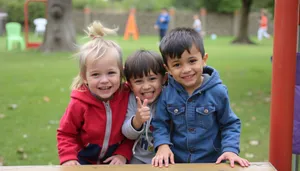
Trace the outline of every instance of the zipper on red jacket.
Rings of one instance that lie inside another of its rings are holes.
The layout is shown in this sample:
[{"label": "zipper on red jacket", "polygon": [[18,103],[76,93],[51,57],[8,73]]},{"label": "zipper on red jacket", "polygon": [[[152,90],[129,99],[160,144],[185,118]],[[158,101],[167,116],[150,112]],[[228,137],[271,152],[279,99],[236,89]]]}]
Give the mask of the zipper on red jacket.
[{"label": "zipper on red jacket", "polygon": [[106,110],[106,123],[105,134],[101,150],[98,157],[97,164],[100,164],[101,162],[101,160],[105,155],[107,151],[109,145],[109,141],[111,132],[112,122],[112,112],[110,107],[109,102],[103,102]]}]

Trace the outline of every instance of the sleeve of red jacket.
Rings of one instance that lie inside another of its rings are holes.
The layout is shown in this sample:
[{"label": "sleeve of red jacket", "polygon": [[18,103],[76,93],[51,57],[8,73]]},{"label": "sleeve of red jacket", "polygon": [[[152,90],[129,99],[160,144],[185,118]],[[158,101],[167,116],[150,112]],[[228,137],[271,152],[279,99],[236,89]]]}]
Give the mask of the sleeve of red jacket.
[{"label": "sleeve of red jacket", "polygon": [[78,152],[80,149],[80,145],[78,140],[79,138],[79,131],[81,127],[83,121],[83,117],[84,111],[82,107],[82,105],[80,105],[78,101],[71,99],[69,105],[61,119],[60,122],[59,128],[57,130],[57,142],[58,152],[60,163],[61,164],[62,164],[67,161],[72,160],[78,160],[77,156]]},{"label": "sleeve of red jacket", "polygon": [[115,154],[121,155],[125,157],[128,160],[126,161],[130,161],[132,157],[132,149],[134,142],[134,140],[130,140],[126,138],[124,140],[118,147],[114,153]]}]

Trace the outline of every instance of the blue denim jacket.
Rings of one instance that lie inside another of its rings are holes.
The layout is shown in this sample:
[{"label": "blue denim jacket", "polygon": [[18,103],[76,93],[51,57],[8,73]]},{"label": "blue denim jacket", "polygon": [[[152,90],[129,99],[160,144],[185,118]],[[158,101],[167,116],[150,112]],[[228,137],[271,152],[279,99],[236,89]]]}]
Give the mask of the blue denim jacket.
[{"label": "blue denim jacket", "polygon": [[222,153],[227,152],[239,153],[240,128],[241,124],[239,118],[235,115],[230,106],[228,94],[226,86],[222,84],[217,71],[211,67],[205,67],[202,74],[210,74],[209,80],[205,81],[190,97],[183,87],[170,76],[168,81],[169,83],[162,93],[157,104],[156,113],[152,121],[154,141],[154,149],[163,144],[169,144],[173,153],[175,158],[175,162],[180,163],[210,163],[215,162]]},{"label": "blue denim jacket", "polygon": [[[167,30],[168,30],[168,25],[170,20],[170,16],[167,14],[160,14],[157,19],[156,21],[156,25],[160,28],[158,29]],[[164,22],[161,22],[160,19],[163,18],[164,20]]]}]

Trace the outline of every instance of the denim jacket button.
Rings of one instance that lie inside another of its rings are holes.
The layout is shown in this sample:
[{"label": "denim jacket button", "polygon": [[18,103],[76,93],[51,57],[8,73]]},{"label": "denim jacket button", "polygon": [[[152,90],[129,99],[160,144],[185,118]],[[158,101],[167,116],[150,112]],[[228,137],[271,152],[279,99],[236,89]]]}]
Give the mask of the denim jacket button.
[{"label": "denim jacket button", "polygon": [[178,113],[178,109],[174,109],[174,113]]},{"label": "denim jacket button", "polygon": [[205,109],[204,112],[206,115],[208,113],[208,109]]},{"label": "denim jacket button", "polygon": [[195,131],[195,128],[189,128],[188,130],[191,132]]}]

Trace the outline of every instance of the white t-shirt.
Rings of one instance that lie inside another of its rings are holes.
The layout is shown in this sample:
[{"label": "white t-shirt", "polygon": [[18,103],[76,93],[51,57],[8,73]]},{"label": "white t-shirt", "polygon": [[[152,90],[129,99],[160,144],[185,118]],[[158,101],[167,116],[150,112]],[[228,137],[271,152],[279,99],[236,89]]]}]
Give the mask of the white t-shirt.
[{"label": "white t-shirt", "polygon": [[193,27],[195,30],[199,30],[200,32],[201,28],[201,23],[200,19],[196,19],[195,21],[194,19]]}]

